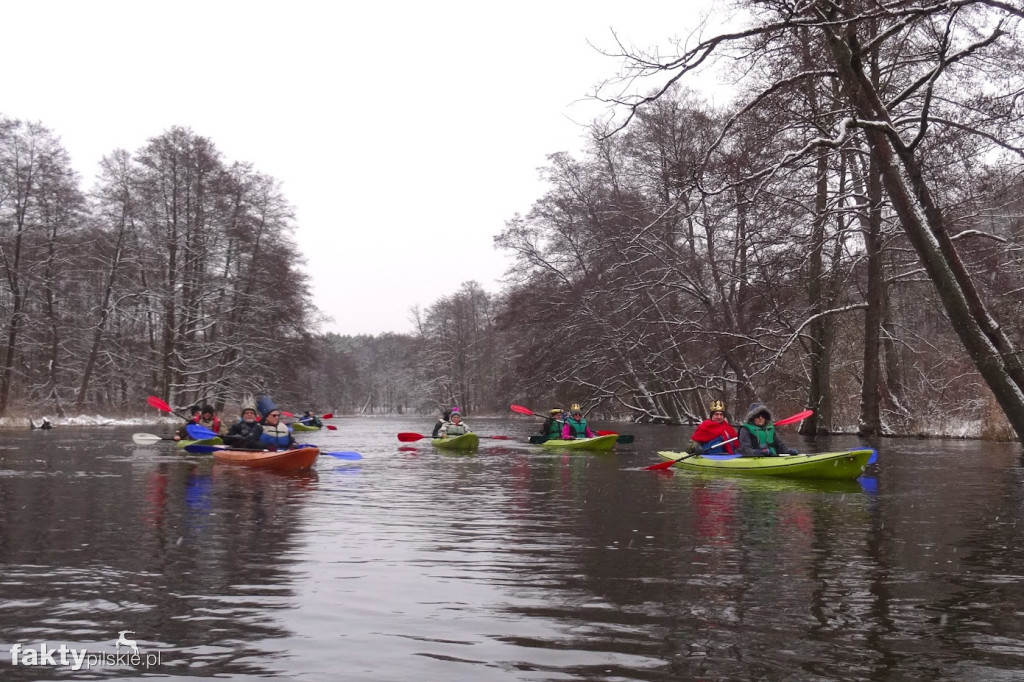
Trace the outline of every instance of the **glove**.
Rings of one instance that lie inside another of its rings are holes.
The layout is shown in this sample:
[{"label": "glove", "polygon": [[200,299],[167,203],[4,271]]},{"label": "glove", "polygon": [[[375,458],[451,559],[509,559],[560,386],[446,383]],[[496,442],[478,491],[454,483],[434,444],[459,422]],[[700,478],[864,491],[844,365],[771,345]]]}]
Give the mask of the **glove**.
[{"label": "glove", "polygon": [[793,448],[790,448],[787,452],[788,455],[798,455],[800,454],[798,450]]},{"label": "glove", "polygon": [[760,456],[765,457],[772,456],[772,451],[768,448],[763,448],[757,451],[757,455]]}]

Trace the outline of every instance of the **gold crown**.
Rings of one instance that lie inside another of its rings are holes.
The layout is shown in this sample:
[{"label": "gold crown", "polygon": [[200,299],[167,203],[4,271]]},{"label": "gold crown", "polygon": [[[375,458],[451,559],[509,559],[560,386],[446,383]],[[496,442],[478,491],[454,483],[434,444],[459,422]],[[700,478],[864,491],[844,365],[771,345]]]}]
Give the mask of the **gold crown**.
[{"label": "gold crown", "polygon": [[725,409],[724,402],[717,400],[710,403],[709,410],[712,414],[716,412],[723,412],[724,414]]},{"label": "gold crown", "polygon": [[572,404],[571,407],[571,412],[574,412],[581,411],[581,408],[579,404]]}]

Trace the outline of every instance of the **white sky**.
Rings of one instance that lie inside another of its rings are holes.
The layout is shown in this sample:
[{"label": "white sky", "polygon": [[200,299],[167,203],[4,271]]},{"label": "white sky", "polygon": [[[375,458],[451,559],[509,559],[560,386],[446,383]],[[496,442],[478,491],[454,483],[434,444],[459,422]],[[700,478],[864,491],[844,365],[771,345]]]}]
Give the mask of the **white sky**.
[{"label": "white sky", "polygon": [[134,151],[176,124],[211,139],[229,161],[248,161],[259,171],[280,180],[298,218],[297,240],[305,255],[316,305],[333,320],[323,330],[346,334],[412,331],[410,307],[428,306],[472,278],[494,293],[509,260],[493,248],[493,238],[516,212],[525,214],[544,189],[536,175],[549,153],[579,150],[584,127],[604,110],[588,96],[597,82],[614,77],[621,65],[587,43],[614,50],[612,30],[626,43],[671,52],[670,39],[688,37],[706,0],[520,0],[504,3],[437,1],[388,2],[161,0],[48,2],[5,3],[0,51],[3,79],[0,114],[41,122],[61,138],[89,189],[100,157],[118,148]]}]

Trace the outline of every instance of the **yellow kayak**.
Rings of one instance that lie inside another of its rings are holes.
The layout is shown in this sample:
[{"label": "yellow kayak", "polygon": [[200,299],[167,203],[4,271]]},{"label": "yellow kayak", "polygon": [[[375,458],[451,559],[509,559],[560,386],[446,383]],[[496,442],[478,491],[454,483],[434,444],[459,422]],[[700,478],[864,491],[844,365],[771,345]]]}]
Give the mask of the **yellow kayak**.
[{"label": "yellow kayak", "polygon": [[473,433],[467,433],[462,435],[445,438],[432,439],[431,442],[434,447],[445,449],[462,450],[469,450],[476,449],[479,444],[479,437]]},{"label": "yellow kayak", "polygon": [[616,443],[618,438],[617,434],[610,435],[576,439],[571,440],[549,439],[541,443],[542,446],[552,448],[559,448],[578,449],[594,451],[607,451],[612,449]]},{"label": "yellow kayak", "polygon": [[722,455],[704,456],[690,456],[684,452],[661,451],[657,454],[665,460],[675,460],[675,467],[710,473],[724,473],[763,476],[776,476],[798,478],[850,480],[858,478],[871,457],[876,453],[873,449],[865,449],[831,453],[788,455],[769,457],[745,457]]}]

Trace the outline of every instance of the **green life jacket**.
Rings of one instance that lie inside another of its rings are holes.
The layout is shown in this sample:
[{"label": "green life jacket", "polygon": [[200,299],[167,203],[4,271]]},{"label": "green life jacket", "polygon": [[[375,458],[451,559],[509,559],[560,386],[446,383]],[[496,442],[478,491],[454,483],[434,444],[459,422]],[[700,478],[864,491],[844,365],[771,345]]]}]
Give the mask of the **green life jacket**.
[{"label": "green life jacket", "polygon": [[543,432],[543,436],[549,439],[561,439],[563,422],[553,418],[549,418],[545,424],[545,428]]},{"label": "green life jacket", "polygon": [[571,417],[565,419],[565,423],[569,425],[570,429],[570,435],[578,438],[582,438],[586,437],[587,423],[585,417],[578,421]]},{"label": "green life jacket", "polygon": [[746,429],[754,438],[756,445],[756,449],[761,449],[768,448],[773,455],[778,454],[773,445],[775,439],[774,424],[768,421],[765,426],[759,427],[751,423],[744,423],[740,426]]},{"label": "green life jacket", "polygon": [[463,435],[468,433],[468,429],[462,421],[457,425],[449,421],[445,429],[444,429],[447,436],[451,437]]}]

